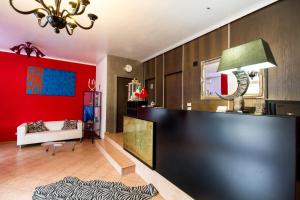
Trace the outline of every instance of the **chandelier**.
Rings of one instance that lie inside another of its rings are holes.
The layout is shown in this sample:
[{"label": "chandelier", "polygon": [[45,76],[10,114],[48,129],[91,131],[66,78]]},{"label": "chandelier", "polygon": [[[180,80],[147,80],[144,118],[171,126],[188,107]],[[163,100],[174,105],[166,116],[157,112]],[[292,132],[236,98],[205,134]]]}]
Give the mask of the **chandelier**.
[{"label": "chandelier", "polygon": [[[60,33],[60,30],[65,28],[68,34],[72,35],[75,28],[79,27],[86,30],[93,28],[94,22],[99,18],[94,14],[87,14],[91,22],[90,26],[83,26],[76,21],[73,17],[81,15],[85,12],[86,7],[90,4],[90,0],[81,0],[69,1],[70,9],[61,9],[61,0],[55,0],[55,6],[45,4],[44,0],[34,0],[39,3],[41,7],[28,11],[22,11],[16,8],[13,4],[13,0],[9,0],[12,7],[16,12],[26,15],[30,14],[34,14],[38,21],[39,26],[46,27],[49,23],[54,29],[56,33]],[[45,18],[46,16],[46,20],[43,20]],[[43,24],[42,20],[45,22]]]}]

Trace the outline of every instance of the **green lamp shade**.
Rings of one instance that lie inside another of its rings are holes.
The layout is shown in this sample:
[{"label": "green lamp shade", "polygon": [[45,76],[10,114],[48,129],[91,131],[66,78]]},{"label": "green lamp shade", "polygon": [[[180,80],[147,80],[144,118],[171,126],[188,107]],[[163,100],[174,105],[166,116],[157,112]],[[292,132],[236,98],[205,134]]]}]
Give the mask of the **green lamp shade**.
[{"label": "green lamp shade", "polygon": [[257,70],[265,68],[276,67],[276,63],[270,48],[267,42],[262,39],[259,39],[254,41],[231,48],[227,49],[223,51],[219,67],[218,68],[218,72],[226,73],[230,73],[233,71],[241,70],[244,71],[250,71]]}]

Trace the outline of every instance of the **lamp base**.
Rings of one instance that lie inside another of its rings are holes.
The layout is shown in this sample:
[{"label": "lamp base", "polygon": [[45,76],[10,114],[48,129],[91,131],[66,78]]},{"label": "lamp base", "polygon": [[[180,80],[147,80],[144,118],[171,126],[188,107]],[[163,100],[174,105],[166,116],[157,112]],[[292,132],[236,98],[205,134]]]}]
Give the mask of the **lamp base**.
[{"label": "lamp base", "polygon": [[234,98],[233,106],[234,108],[233,107],[234,112],[243,112],[244,108],[244,100],[243,96],[239,96]]}]

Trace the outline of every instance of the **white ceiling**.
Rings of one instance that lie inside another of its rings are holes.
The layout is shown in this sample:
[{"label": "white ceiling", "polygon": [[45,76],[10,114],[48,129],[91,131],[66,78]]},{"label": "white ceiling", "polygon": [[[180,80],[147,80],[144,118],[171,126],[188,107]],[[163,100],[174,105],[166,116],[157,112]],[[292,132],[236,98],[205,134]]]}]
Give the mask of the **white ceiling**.
[{"label": "white ceiling", "polygon": [[[92,0],[86,12],[97,14],[99,18],[93,29],[89,30],[76,29],[73,36],[68,36],[64,29],[60,34],[55,34],[53,28],[48,25],[46,28],[40,28],[34,15],[22,15],[14,11],[9,4],[9,0],[0,0],[0,49],[8,52],[10,47],[28,41],[32,42],[42,50],[48,57],[85,63],[95,64],[106,54],[110,54],[134,59],[142,61],[186,42],[238,18],[256,10],[276,1],[277,0]],[[38,4],[33,0],[14,0],[16,6],[21,9],[28,9],[35,8]],[[88,24],[89,21],[86,16],[77,18],[84,24]],[[44,0],[50,3],[55,0]],[[208,7],[212,8],[209,10],[205,9]]]}]

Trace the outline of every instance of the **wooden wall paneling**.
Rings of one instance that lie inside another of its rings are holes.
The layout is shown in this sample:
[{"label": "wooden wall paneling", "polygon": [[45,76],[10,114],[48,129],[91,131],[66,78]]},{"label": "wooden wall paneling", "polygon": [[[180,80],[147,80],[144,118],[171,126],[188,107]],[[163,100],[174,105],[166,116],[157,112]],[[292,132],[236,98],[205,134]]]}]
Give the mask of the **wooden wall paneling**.
[{"label": "wooden wall paneling", "polygon": [[[201,63],[199,59],[199,41],[200,40],[196,39],[184,45],[184,49],[183,70],[183,108],[186,109],[189,102],[195,102],[200,100],[200,69]],[[192,103],[192,107],[193,107],[193,103]]]},{"label": "wooden wall paneling", "polygon": [[148,103],[149,106],[152,101],[155,102],[155,78],[152,79],[149,79],[145,80],[145,86],[147,90],[149,95],[147,99]]},{"label": "wooden wall paneling", "polygon": [[155,77],[155,58],[152,59],[144,63],[144,74],[145,80],[150,79],[156,78]]},{"label": "wooden wall paneling", "polygon": [[170,51],[165,53],[164,56],[164,74],[166,75],[182,71],[182,58],[183,50],[182,46],[180,46]]},{"label": "wooden wall paneling", "polygon": [[300,2],[297,0],[283,0],[269,6],[236,21],[231,24],[231,46],[235,46],[260,38],[266,39],[270,46],[278,66],[277,68],[268,69],[268,98],[278,100],[300,100],[300,59],[299,55],[300,49],[300,25],[299,21],[300,17]]},{"label": "wooden wall paneling", "polygon": [[163,68],[164,66],[163,55],[159,55],[161,56],[156,57],[155,74],[155,93],[156,105],[160,107],[164,106],[163,105],[163,94],[164,88],[163,90],[164,82],[163,84],[164,78]]},{"label": "wooden wall paneling", "polygon": [[[215,58],[220,57],[222,53],[222,51],[228,48],[228,25],[221,27],[205,35],[201,36],[198,40],[198,49],[199,47],[198,54],[199,63],[198,76],[194,75],[199,85],[199,87],[197,88],[199,92],[192,96],[192,109],[194,110],[209,111],[215,111],[218,105],[228,105],[228,101],[218,100],[205,100],[207,101],[200,100],[201,88],[201,62],[207,60],[209,60]],[[194,85],[195,89],[198,85]],[[197,83],[192,83],[195,84]]]},{"label": "wooden wall paneling", "polygon": [[228,48],[228,26],[226,25],[215,30],[208,34],[209,46],[209,57],[208,59],[216,58],[221,56],[223,51],[224,50]]},{"label": "wooden wall paneling", "polygon": [[165,75],[165,92],[164,97],[165,101],[164,106],[165,104],[165,108],[174,109],[182,109],[182,72],[176,72],[178,73],[168,74],[170,75]]}]

